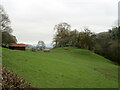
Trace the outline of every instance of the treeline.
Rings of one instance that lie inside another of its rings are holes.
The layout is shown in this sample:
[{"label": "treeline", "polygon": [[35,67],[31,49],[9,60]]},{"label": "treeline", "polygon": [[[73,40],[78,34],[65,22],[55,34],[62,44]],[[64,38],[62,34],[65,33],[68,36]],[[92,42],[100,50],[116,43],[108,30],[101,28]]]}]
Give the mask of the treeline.
[{"label": "treeline", "polygon": [[86,49],[90,50],[107,58],[110,60],[111,60],[120,64],[119,60],[120,60],[119,56],[120,54],[119,55],[120,47],[120,26],[119,28],[117,27],[111,28],[113,29],[108,30],[108,32],[103,32],[96,34],[92,32],[88,28],[84,28],[84,30],[80,32],[79,31],[75,29],[76,30],[71,30],[71,26],[69,24],[65,23],[61,23],[57,25],[55,25],[55,27],[56,33],[54,37],[53,44],[54,42],[54,47],[66,47],[70,46]]}]

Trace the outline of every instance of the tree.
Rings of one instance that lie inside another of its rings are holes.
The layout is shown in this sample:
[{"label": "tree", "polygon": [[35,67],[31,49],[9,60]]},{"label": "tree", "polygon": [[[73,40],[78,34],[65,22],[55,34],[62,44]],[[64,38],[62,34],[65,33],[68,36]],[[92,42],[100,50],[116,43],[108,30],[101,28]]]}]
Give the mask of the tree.
[{"label": "tree", "polygon": [[78,42],[77,40],[78,40],[79,33],[76,29],[72,31],[70,31],[69,40],[70,47],[71,46],[77,46]]},{"label": "tree", "polygon": [[5,46],[12,43],[16,43],[17,41],[16,37],[11,34],[13,30],[12,29],[10,25],[11,21],[10,23],[10,20],[8,16],[1,5],[0,6],[0,35],[1,33],[0,37],[1,35],[0,39],[2,44],[0,44],[1,45]]},{"label": "tree", "polygon": [[45,43],[42,41],[38,41],[38,43],[36,47],[37,51],[41,51],[41,50],[45,49]]},{"label": "tree", "polygon": [[79,33],[76,29],[72,31],[71,30],[71,26],[69,24],[65,23],[61,23],[57,25],[55,25],[55,30],[57,31],[55,37],[54,36],[54,41],[52,42],[55,42],[55,47],[62,47],[71,46],[78,47],[86,49],[90,49],[89,50],[93,48],[94,39],[95,35],[87,28],[84,28],[84,31],[80,32]]},{"label": "tree", "polygon": [[56,30],[56,34],[54,38],[53,42],[55,42],[55,47],[62,47],[67,46],[67,45],[69,42],[69,37],[71,26],[68,24],[64,22],[62,23],[61,23],[57,25],[55,25],[54,30]]},{"label": "tree", "polygon": [[16,43],[17,41],[16,37],[12,35],[7,32],[2,32],[2,45],[6,47],[8,44],[12,43]]},{"label": "tree", "polygon": [[5,12],[2,6],[0,4],[0,30],[1,32],[5,32],[5,31],[9,33],[11,33],[13,31],[10,25],[10,23],[11,23],[9,18],[7,14]]},{"label": "tree", "polygon": [[88,28],[84,28],[84,31],[79,32],[77,36],[78,36],[77,39],[77,46],[76,44],[77,47],[91,50],[93,48],[93,44],[95,40],[94,39],[96,35],[91,32]]},{"label": "tree", "polygon": [[94,41],[96,41],[94,49],[95,52],[111,60],[120,64],[119,59],[120,61],[119,55],[120,57],[120,52],[119,54],[120,48],[120,31],[118,27],[114,27],[114,28],[108,30],[108,32],[106,32],[98,33],[96,36],[96,40]]}]

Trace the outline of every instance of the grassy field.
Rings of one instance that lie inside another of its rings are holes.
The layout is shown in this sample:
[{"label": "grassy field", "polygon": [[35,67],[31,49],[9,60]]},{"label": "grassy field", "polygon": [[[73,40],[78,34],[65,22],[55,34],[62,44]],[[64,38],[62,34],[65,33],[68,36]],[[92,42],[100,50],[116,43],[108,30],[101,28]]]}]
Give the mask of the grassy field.
[{"label": "grassy field", "polygon": [[7,67],[9,69],[18,74],[18,76],[22,77],[29,82],[35,87],[44,88],[117,88],[118,86],[118,66],[113,64],[108,60],[103,57],[93,53],[87,50],[80,49],[74,48],[68,48],[68,50],[63,49],[65,48],[61,48],[53,49],[51,53],[45,52],[40,52],[22,51],[3,49],[3,65]]}]

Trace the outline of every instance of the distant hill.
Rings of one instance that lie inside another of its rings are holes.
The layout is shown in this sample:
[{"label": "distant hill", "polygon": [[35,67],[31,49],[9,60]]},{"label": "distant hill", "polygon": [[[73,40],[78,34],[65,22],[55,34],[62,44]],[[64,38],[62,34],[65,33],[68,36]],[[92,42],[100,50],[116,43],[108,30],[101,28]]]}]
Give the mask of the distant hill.
[{"label": "distant hill", "polygon": [[[46,48],[53,48],[53,45],[51,44],[45,44]],[[38,44],[33,44],[32,46],[34,47]]]},{"label": "distant hill", "polygon": [[51,44],[46,44],[46,48],[53,48],[53,45]]},{"label": "distant hill", "polygon": [[30,44],[27,44],[28,49],[29,48],[33,48],[34,46]]}]

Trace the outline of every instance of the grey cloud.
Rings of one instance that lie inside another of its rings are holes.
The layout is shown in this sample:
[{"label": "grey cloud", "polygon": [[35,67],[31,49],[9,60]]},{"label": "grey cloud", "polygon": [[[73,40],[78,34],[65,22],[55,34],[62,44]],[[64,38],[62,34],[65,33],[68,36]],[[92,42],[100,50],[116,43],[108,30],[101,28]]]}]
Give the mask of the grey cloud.
[{"label": "grey cloud", "polygon": [[61,22],[65,22],[69,23],[72,27],[72,29],[78,29],[80,32],[80,28],[83,26],[88,26],[92,31],[97,32],[105,31],[113,25],[115,20],[117,20],[117,14],[118,16],[117,7],[118,9],[117,4],[118,0],[89,0],[91,1],[85,0],[2,0],[2,4],[9,15],[12,22],[12,27],[14,30],[13,34],[17,36],[19,42],[31,43],[35,43],[40,39],[48,43],[52,42],[54,31],[53,29],[55,25]]}]

